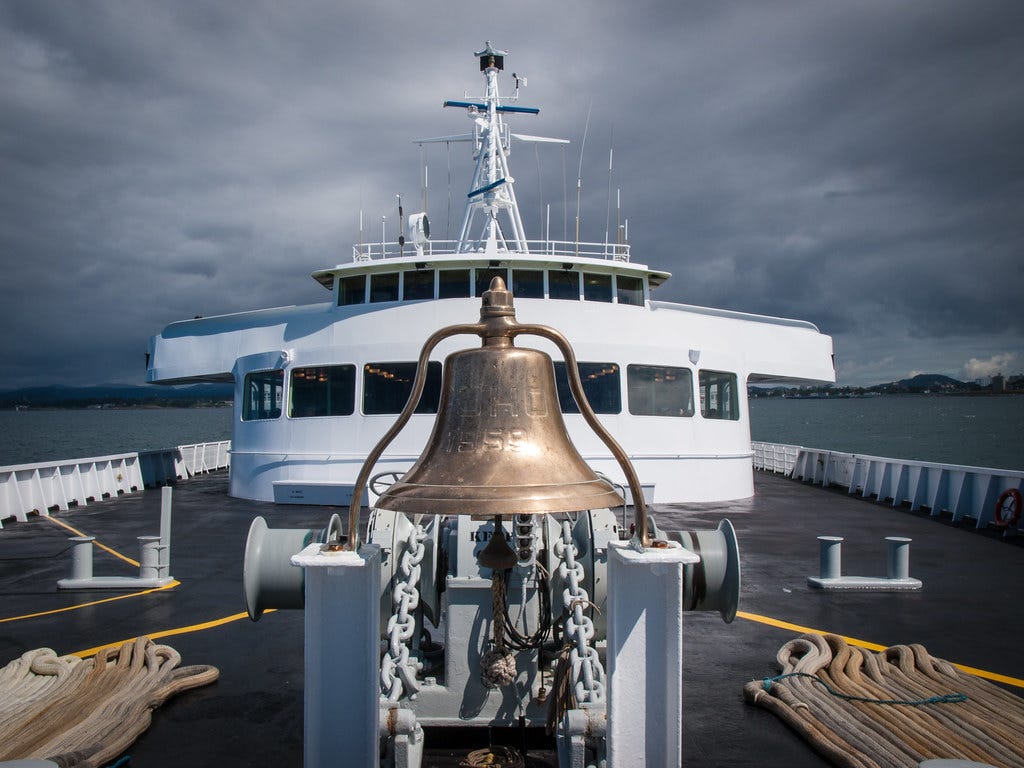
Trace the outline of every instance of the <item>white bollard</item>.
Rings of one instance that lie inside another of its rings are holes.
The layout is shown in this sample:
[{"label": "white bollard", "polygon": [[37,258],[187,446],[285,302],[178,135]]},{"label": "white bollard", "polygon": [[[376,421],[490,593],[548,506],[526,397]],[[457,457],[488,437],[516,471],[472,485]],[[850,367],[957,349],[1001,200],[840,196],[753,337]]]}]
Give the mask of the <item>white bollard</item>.
[{"label": "white bollard", "polygon": [[159,571],[160,547],[161,536],[150,535],[137,537],[140,548],[140,557],[139,561],[140,565],[139,577],[142,579],[157,579]]},{"label": "white bollard", "polygon": [[886,537],[887,547],[887,578],[892,579],[909,579],[909,545],[912,539],[905,537],[892,536]]},{"label": "white bollard", "polygon": [[832,536],[817,536],[820,546],[819,579],[840,579],[842,574],[841,561],[841,547],[844,537]]},{"label": "white bollard", "polygon": [[94,536],[80,536],[68,538],[73,543],[72,558],[72,580],[78,580],[91,579],[93,575],[93,548]]}]

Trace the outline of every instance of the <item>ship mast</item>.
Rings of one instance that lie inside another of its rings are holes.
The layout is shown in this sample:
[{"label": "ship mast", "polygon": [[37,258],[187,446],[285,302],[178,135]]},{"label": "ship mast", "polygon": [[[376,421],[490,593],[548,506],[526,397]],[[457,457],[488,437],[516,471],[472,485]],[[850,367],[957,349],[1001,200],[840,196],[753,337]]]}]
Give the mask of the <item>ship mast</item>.
[{"label": "ship mast", "polygon": [[475,156],[476,164],[455,252],[483,251],[489,254],[503,252],[529,253],[514,190],[514,180],[509,171],[508,162],[510,134],[502,119],[502,113],[539,114],[539,109],[502,105],[497,80],[506,52],[494,49],[488,40],[483,50],[475,53],[486,79],[486,91],[482,103],[446,101],[445,106],[465,107],[474,124]]},{"label": "ship mast", "polygon": [[[455,253],[482,253],[495,256],[501,253],[529,253],[514,189],[514,180],[509,171],[508,160],[511,140],[561,144],[568,144],[569,140],[509,132],[502,118],[503,114],[539,114],[539,109],[503,104],[498,92],[497,78],[504,65],[505,51],[494,49],[488,40],[483,50],[475,53],[486,80],[484,99],[473,101],[446,100],[442,106],[465,108],[474,125],[473,133],[418,139],[416,144],[473,141],[475,166],[463,219],[455,249]],[[504,100],[514,102],[518,100],[519,86],[527,84],[525,79],[513,73],[516,83],[512,96]]]}]

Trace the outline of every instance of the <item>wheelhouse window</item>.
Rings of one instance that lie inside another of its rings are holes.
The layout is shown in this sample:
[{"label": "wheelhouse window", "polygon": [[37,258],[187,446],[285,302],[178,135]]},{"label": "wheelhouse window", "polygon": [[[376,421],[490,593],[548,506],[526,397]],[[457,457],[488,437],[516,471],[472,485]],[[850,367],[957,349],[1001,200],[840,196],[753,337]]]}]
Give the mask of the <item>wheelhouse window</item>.
[{"label": "wheelhouse window", "polygon": [[580,296],[579,281],[579,273],[571,271],[560,271],[552,270],[548,272],[549,290],[550,299],[579,300]]},{"label": "wheelhouse window", "polygon": [[403,299],[407,301],[417,300],[434,299],[434,285],[435,279],[433,270],[418,270],[416,271],[405,271],[404,276]]},{"label": "wheelhouse window", "polygon": [[354,411],[355,377],[355,365],[350,365],[294,368],[291,373],[289,416],[295,418],[351,415]]},{"label": "wheelhouse window", "polygon": [[[616,363],[587,362],[576,362],[585,395],[594,412],[600,414],[617,414],[621,412],[621,389],[619,367]],[[555,361],[554,365],[556,386],[562,413],[581,413],[578,405],[571,391],[568,379],[566,363],[562,361]]]},{"label": "wheelhouse window", "polygon": [[438,270],[438,298],[442,299],[453,298],[466,298],[470,296],[470,271],[466,269]]},{"label": "wheelhouse window", "polygon": [[[395,362],[391,363],[366,363],[363,369],[363,412],[368,415],[397,414],[404,408],[411,392],[417,366],[416,362]],[[425,386],[415,413],[437,413],[441,388],[441,362],[430,361],[428,367]]]},{"label": "wheelhouse window", "polygon": [[366,275],[363,274],[339,277],[339,284],[338,305],[343,306],[357,304],[361,304],[365,302],[366,284]]},{"label": "wheelhouse window", "polygon": [[618,275],[616,278],[616,291],[617,303],[622,304],[638,306],[643,306],[644,299],[643,288],[643,282],[641,278],[628,276]]},{"label": "wheelhouse window", "polygon": [[476,268],[476,289],[475,296],[480,297],[489,288],[491,280],[497,276],[502,278],[502,280],[508,283],[508,270],[505,268],[489,267],[491,268]]},{"label": "wheelhouse window", "polygon": [[664,366],[628,365],[627,370],[628,405],[630,414],[677,417],[688,417],[694,414],[693,397],[692,372],[686,368]]},{"label": "wheelhouse window", "polygon": [[370,286],[370,302],[386,302],[397,301],[399,297],[399,274],[397,273],[386,273],[372,274],[370,277],[371,281]]},{"label": "wheelhouse window", "polygon": [[701,414],[706,419],[739,420],[737,384],[737,375],[733,373],[715,371],[701,370],[699,374],[699,387]]},{"label": "wheelhouse window", "polygon": [[607,302],[612,303],[612,279],[611,275],[583,273],[584,299],[588,301]]},{"label": "wheelhouse window", "polygon": [[249,373],[245,375],[244,382],[242,421],[256,420],[276,419],[281,417],[284,375],[283,370],[272,370]]},{"label": "wheelhouse window", "polygon": [[513,286],[513,293],[516,298],[544,298],[544,272],[541,270],[528,270],[514,269],[512,274]]}]

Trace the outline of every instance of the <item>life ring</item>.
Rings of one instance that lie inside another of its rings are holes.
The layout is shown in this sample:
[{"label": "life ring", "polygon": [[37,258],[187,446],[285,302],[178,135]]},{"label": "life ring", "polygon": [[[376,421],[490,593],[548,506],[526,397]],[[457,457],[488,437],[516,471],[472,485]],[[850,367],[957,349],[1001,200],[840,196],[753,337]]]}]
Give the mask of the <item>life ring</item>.
[{"label": "life ring", "polygon": [[994,523],[997,527],[1004,528],[1014,525],[1018,520],[1020,516],[1022,507],[1022,495],[1020,491],[1014,488],[1003,491],[996,503],[994,514]]}]

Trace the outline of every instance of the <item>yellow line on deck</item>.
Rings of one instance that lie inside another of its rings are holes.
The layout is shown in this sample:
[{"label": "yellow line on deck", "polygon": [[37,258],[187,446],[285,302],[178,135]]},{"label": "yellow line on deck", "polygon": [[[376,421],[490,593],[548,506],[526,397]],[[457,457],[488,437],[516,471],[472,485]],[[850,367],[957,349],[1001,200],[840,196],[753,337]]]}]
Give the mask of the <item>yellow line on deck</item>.
[{"label": "yellow line on deck", "polygon": [[[782,629],[803,633],[826,634],[837,634],[788,622],[757,614],[737,610],[737,617]],[[953,662],[949,662],[960,670],[975,676],[1017,687],[1024,688],[1024,680]],[[883,651],[886,646],[839,634],[848,644],[875,651]]]},{"label": "yellow line on deck", "polygon": [[177,580],[173,580],[165,585],[136,592],[120,595],[80,604],[24,615],[4,618],[0,618],[0,623],[4,623],[50,615],[84,608],[114,601],[146,595],[157,591],[171,589],[181,585]]},{"label": "yellow line on deck", "polygon": [[[93,541],[94,545],[102,549],[128,563],[135,567],[141,566],[139,562],[118,552],[110,547],[98,541]],[[41,517],[74,533],[78,536],[85,536],[89,535],[62,521],[47,515]]]},{"label": "yellow line on deck", "polygon": [[[248,612],[241,612],[203,623],[149,633],[144,634],[152,640],[195,632],[214,628],[243,619],[248,618]],[[118,647],[127,642],[131,642],[138,638],[134,637],[128,639],[99,646],[81,651],[74,652],[70,655],[86,658],[94,655],[105,648]],[[271,613],[278,609],[265,609],[264,615]]]}]

